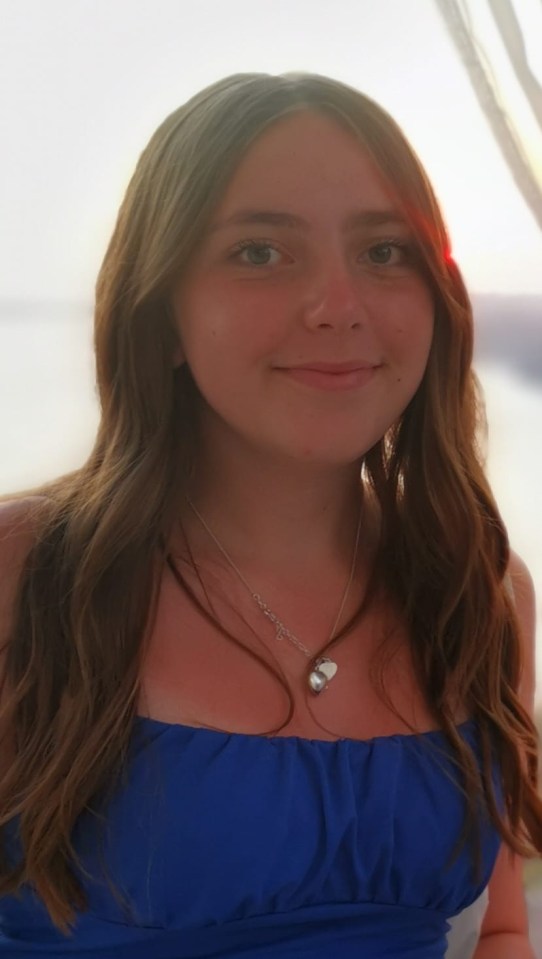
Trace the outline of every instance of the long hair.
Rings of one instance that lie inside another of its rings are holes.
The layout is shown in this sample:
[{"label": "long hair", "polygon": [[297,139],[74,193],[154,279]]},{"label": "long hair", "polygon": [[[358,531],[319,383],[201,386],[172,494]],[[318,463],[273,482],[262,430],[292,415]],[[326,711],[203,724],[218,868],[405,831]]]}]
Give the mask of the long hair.
[{"label": "long hair", "polygon": [[[522,856],[542,851],[542,804],[537,795],[537,740],[535,728],[517,696],[521,665],[518,621],[503,582],[509,558],[508,537],[484,473],[477,435],[482,406],[472,368],[473,324],[470,303],[450,250],[445,226],[425,171],[395,121],[374,102],[348,86],[315,74],[230,76],[202,91],[161,123],[142,154],[125,195],[96,285],[95,350],[101,418],[93,450],[82,468],[32,491],[32,541],[19,580],[10,635],[5,638],[5,685],[0,716],[0,737],[10,758],[0,783],[0,827],[17,823],[23,855],[14,863],[5,850],[0,865],[0,893],[13,893],[29,882],[59,929],[68,931],[76,910],[86,907],[71,838],[75,821],[97,796],[110,793],[125,772],[146,640],[153,621],[164,558],[161,547],[176,518],[179,496],[193,463],[198,392],[187,367],[172,369],[176,337],[168,307],[168,296],[187,268],[232,174],[250,144],[275,121],[307,107],[336,120],[356,137],[388,182],[409,223],[435,304],[434,336],[424,380],[397,424],[363,457],[362,481],[378,501],[382,522],[373,575],[398,607],[409,629],[417,678],[435,718],[453,747],[468,805],[464,838],[481,795],[502,837]],[[481,767],[454,726],[451,702],[457,689],[479,725],[483,760]],[[493,791],[492,766],[497,746],[507,807],[502,814]]]}]

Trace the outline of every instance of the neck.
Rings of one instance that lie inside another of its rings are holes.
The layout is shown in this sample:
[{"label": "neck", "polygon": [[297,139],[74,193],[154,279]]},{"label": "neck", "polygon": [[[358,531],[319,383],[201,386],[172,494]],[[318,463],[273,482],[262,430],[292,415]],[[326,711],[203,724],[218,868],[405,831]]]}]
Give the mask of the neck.
[{"label": "neck", "polygon": [[[254,457],[236,455],[233,461],[211,462],[200,459],[187,492],[190,500],[230,556],[248,574],[251,569],[261,575],[280,570],[282,576],[307,580],[313,576],[318,582],[320,570],[332,567],[342,570],[350,568],[361,505],[360,464],[352,464],[347,467],[319,469],[311,465],[262,463]],[[180,506],[180,518],[188,540],[199,559],[217,559],[217,546],[186,501]],[[360,553],[373,536],[373,529],[369,527],[368,511],[363,509],[360,539]]]}]

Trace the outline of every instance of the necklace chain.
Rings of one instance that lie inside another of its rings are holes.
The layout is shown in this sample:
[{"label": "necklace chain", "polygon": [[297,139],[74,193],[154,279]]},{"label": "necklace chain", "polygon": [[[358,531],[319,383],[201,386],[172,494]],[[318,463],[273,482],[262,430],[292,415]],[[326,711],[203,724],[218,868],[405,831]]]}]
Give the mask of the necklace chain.
[{"label": "necklace chain", "polygon": [[[190,507],[228,563],[234,571],[264,615],[273,623],[276,631],[276,639],[281,640],[285,637],[291,642],[310,660],[314,659],[314,654],[287,628],[258,593],[253,591],[246,579],[188,496],[186,494],[186,499]],[[339,610],[329,637],[328,642],[332,640],[335,635],[350,589],[353,580],[358,549],[361,526],[361,507],[360,509],[350,573],[342,598]]]}]

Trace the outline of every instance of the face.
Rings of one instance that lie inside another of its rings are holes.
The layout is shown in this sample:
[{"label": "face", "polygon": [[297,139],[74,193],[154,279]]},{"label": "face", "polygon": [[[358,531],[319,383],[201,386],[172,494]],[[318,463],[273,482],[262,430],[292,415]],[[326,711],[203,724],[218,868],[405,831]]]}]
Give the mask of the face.
[{"label": "face", "polygon": [[433,299],[418,267],[412,237],[379,173],[354,136],[333,121],[310,111],[280,120],[254,143],[238,166],[182,282],[173,293],[172,302],[180,348],[175,362],[187,362],[204,401],[200,424],[204,442],[246,444],[264,457],[337,465],[357,462],[401,415],[418,388],[427,363],[433,331]]}]

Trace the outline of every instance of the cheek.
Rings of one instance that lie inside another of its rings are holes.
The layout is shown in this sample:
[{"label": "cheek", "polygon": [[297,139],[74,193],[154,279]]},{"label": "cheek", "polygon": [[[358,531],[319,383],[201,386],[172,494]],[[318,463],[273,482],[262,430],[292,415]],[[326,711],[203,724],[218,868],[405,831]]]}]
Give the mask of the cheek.
[{"label": "cheek", "polygon": [[259,377],[273,362],[288,334],[277,322],[277,311],[257,305],[248,298],[246,302],[216,307],[212,302],[207,310],[202,303],[197,312],[192,313],[185,340],[186,358],[195,376],[207,380],[216,377],[223,383],[231,379],[237,389],[235,381],[240,378],[248,383],[254,376]]},{"label": "cheek", "polygon": [[416,323],[405,320],[396,323],[382,331],[381,342],[388,357],[393,362],[413,369],[425,366],[430,352],[433,333],[433,322]]},{"label": "cheek", "polygon": [[402,317],[389,324],[382,330],[381,343],[384,354],[389,364],[393,382],[404,391],[404,398],[406,403],[416,391],[422,380],[428,363],[433,337],[434,324],[432,312],[424,315]]},{"label": "cheek", "polygon": [[403,363],[410,362],[414,366],[421,364],[425,367],[430,351],[434,329],[434,307],[432,299],[426,291],[420,291],[417,296],[413,296],[397,304],[397,308],[392,311],[382,329],[382,339],[385,346],[394,357]]},{"label": "cheek", "polygon": [[200,297],[183,303],[182,318],[179,323],[185,359],[190,369],[199,391],[211,407],[215,408],[236,403],[246,383],[246,373],[250,366],[250,358],[254,351],[252,337],[248,335],[246,326],[229,306],[225,307],[208,297]]},{"label": "cheek", "polygon": [[197,381],[201,374],[215,366],[218,358],[224,351],[227,346],[227,339],[225,333],[228,327],[227,312],[219,303],[201,293],[197,295],[185,292],[182,298],[178,298],[175,305],[176,325],[185,358]]}]

